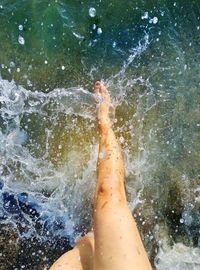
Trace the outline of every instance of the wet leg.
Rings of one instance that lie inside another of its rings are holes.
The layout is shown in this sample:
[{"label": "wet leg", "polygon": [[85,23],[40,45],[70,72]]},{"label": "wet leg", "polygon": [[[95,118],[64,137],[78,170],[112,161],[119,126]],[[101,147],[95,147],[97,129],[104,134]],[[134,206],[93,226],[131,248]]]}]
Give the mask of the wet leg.
[{"label": "wet leg", "polygon": [[98,103],[97,114],[98,125],[100,134],[99,151],[99,155],[97,165],[97,184],[95,201],[94,222],[95,249],[94,256],[94,270],[121,270],[123,269],[130,270],[136,269],[139,270],[148,270],[152,269],[138,231],[137,227],[130,211],[127,205],[124,184],[124,166],[120,148],[117,142],[113,131],[111,127],[109,116],[109,112],[110,98],[107,89],[99,81],[94,85]]},{"label": "wet leg", "polygon": [[51,266],[50,270],[93,270],[93,264],[94,244],[94,237],[93,233],[90,233],[85,236],[80,238],[80,239],[75,246],[71,251],[69,251],[63,255]]}]

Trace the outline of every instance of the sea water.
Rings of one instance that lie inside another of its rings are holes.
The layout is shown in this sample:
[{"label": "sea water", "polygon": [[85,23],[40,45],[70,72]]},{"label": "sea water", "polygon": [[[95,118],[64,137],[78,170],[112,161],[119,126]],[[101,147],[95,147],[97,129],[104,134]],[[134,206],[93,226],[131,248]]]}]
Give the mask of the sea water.
[{"label": "sea water", "polygon": [[126,171],[126,189],[129,206],[136,220],[143,240],[154,268],[158,270],[200,269],[199,251],[200,241],[200,220],[199,216],[200,198],[200,83],[199,76],[200,54],[199,48],[200,38],[200,1],[99,1],[14,1],[0,0],[0,9],[0,145],[0,269],[47,269],[55,259],[73,246],[76,240],[93,226],[92,216],[95,187],[95,174],[98,151],[98,135],[96,126],[95,103],[92,88],[95,81],[101,79],[110,90],[114,111],[113,126],[123,152]]}]

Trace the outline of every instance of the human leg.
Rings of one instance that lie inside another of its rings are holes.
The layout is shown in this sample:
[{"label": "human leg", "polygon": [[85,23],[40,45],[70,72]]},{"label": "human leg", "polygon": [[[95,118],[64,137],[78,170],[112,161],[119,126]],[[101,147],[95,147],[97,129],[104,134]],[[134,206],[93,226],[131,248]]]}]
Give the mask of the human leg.
[{"label": "human leg", "polygon": [[99,81],[95,85],[95,91],[99,101],[97,112],[97,116],[100,135],[99,150],[99,155],[97,165],[97,183],[95,200],[94,223],[95,248],[94,257],[94,270],[120,270],[124,269],[129,270],[137,269],[138,270],[148,270],[152,269],[138,231],[137,227],[130,211],[127,205],[124,184],[124,166],[120,148],[118,144],[111,126],[109,115],[109,110],[110,100],[108,91]]},{"label": "human leg", "polygon": [[72,250],[67,252],[60,257],[51,267],[50,270],[93,270],[93,264],[94,244],[94,237],[93,233],[89,233],[85,236],[80,238],[80,239]]}]

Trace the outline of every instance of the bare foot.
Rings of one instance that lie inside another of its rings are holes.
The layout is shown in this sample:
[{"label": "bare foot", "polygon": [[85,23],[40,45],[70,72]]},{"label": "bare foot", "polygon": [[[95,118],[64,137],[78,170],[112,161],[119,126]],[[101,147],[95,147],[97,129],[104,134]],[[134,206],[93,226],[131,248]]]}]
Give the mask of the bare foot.
[{"label": "bare foot", "polygon": [[95,96],[97,103],[97,116],[98,124],[100,131],[104,131],[102,130],[109,128],[111,125],[110,117],[109,117],[110,99],[110,95],[108,91],[104,85],[101,82],[97,81],[94,88],[95,90]]}]

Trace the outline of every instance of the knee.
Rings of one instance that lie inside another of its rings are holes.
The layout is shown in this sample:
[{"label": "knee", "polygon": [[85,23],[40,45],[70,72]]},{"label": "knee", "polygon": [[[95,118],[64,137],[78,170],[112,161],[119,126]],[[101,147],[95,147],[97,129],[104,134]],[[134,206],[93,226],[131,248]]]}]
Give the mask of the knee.
[{"label": "knee", "polygon": [[112,201],[119,202],[126,202],[126,198],[124,188],[123,183],[119,183],[119,181],[115,181],[117,180],[113,178],[111,179],[107,179],[101,183],[97,189],[96,198],[96,202],[112,202]]},{"label": "knee", "polygon": [[87,246],[85,245],[93,247],[94,245],[94,234],[93,232],[89,232],[89,233],[82,237],[77,241],[76,246]]}]

